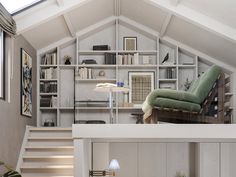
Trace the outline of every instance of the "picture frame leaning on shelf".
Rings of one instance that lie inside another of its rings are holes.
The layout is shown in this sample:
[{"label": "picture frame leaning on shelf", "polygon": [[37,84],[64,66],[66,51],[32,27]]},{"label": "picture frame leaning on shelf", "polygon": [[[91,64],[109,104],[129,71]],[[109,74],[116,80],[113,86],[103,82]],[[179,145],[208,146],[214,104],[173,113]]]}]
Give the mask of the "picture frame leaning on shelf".
[{"label": "picture frame leaning on shelf", "polygon": [[141,107],[147,96],[150,92],[154,90],[155,86],[155,71],[130,71],[128,72],[129,84],[130,91],[129,94],[129,102],[132,103],[133,103],[134,107]]},{"label": "picture frame leaning on shelf", "polygon": [[137,37],[123,37],[123,50],[127,50],[125,51],[132,50],[137,50]]}]

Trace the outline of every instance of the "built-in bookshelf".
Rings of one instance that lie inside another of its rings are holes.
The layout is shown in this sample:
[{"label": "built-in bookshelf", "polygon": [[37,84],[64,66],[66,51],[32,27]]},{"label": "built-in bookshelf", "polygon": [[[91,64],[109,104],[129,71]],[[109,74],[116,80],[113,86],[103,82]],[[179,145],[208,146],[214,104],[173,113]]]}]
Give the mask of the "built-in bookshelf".
[{"label": "built-in bookshelf", "polygon": [[[134,25],[126,23],[117,20],[112,23],[94,29],[86,34],[80,35],[72,40],[50,49],[43,52],[38,57],[38,71],[39,75],[38,79],[39,87],[38,122],[38,126],[43,126],[44,122],[49,120],[54,122],[58,126],[70,126],[74,121],[85,120],[103,120],[109,124],[109,116],[108,93],[101,93],[94,91],[96,84],[105,82],[112,83],[122,82],[129,88],[129,74],[132,72],[150,72],[154,73],[154,88],[163,88],[181,90],[187,90],[191,83],[209,67],[214,63],[190,50],[185,48],[167,39],[159,39],[158,35],[145,31]],[[126,92],[113,94],[114,99],[113,112],[117,123],[135,123],[136,119],[130,114],[141,112],[141,105],[134,105]],[[137,50],[124,50],[123,45],[123,38],[126,37],[137,37]],[[93,50],[93,45],[108,45],[110,50]],[[85,102],[100,101],[105,103],[102,105],[97,104],[90,105],[78,104],[78,102]],[[229,89],[228,96],[230,97],[235,96]],[[69,56],[70,62],[66,64],[65,60]],[[41,101],[46,102],[46,106],[42,106]],[[228,76],[232,73],[225,70]],[[232,104],[228,107],[232,108]]]}]

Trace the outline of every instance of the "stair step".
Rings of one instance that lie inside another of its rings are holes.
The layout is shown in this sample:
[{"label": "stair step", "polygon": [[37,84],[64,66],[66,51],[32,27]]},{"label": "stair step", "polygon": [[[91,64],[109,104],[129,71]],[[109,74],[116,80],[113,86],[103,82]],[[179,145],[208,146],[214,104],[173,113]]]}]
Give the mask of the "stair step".
[{"label": "stair step", "polygon": [[30,133],[32,131],[38,131],[36,132],[43,131],[72,131],[72,128],[67,128],[53,127],[33,127],[29,129]]},{"label": "stair step", "polygon": [[21,170],[28,169],[62,169],[60,170],[67,169],[73,169],[73,165],[45,165],[39,164],[41,165],[37,164],[39,165],[23,165],[21,166]]},{"label": "stair step", "polygon": [[45,175],[39,174],[40,175],[34,174],[22,174],[21,173],[22,177],[32,177],[32,176],[36,177],[34,176],[39,177],[75,177],[73,176],[64,176],[58,175],[44,174]]},{"label": "stair step", "polygon": [[28,140],[60,140],[64,141],[65,140],[66,141],[71,140],[72,142],[72,137],[28,137]]},{"label": "stair step", "polygon": [[46,159],[44,158],[49,159],[47,158],[55,159],[59,159],[64,158],[62,159],[67,158],[74,158],[74,156],[70,155],[72,156],[66,155],[52,155],[50,156],[23,156],[23,159]]},{"label": "stair step", "polygon": [[56,175],[48,174],[34,174],[36,173],[30,174],[29,173],[25,174],[24,173],[20,175],[23,177],[75,177],[73,175],[69,176],[62,175],[60,174]]},{"label": "stair step", "polygon": [[74,147],[72,146],[26,146],[25,149],[28,150],[43,150],[47,149],[52,150],[57,150],[72,149],[73,151]]}]

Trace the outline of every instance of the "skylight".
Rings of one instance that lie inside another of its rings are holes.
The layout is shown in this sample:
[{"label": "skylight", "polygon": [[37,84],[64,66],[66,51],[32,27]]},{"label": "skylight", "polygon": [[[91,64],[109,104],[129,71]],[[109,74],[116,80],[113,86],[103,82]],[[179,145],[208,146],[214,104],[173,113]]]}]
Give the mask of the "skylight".
[{"label": "skylight", "polygon": [[17,12],[32,5],[36,4],[42,0],[0,0],[0,1],[4,7],[8,10],[8,12],[12,14]]}]

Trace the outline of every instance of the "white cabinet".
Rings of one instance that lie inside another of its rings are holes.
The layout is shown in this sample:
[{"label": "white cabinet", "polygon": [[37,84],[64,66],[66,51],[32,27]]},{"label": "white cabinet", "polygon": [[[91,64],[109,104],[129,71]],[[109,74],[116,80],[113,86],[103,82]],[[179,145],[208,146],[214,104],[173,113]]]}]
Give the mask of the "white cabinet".
[{"label": "white cabinet", "polygon": [[117,159],[120,165],[120,171],[119,169],[116,173],[116,177],[127,177],[125,176],[132,177],[138,177],[138,144],[136,143],[110,143],[109,155],[110,159]]},{"label": "white cabinet", "polygon": [[167,161],[166,155],[167,155],[167,147],[166,143],[139,143],[138,146],[138,177],[166,177]]},{"label": "white cabinet", "polygon": [[198,147],[198,177],[220,177],[220,147],[219,143],[199,143],[197,149]]},{"label": "white cabinet", "polygon": [[193,143],[167,143],[167,157],[166,155],[167,161],[167,177],[177,176],[179,174],[183,174],[187,177],[191,177],[195,175],[195,167],[194,169],[195,163],[195,144]]},{"label": "white cabinet", "polygon": [[183,174],[187,177],[193,177],[195,174],[195,143],[93,143],[93,169],[96,170],[101,169],[99,170],[107,169],[111,159],[117,159],[120,165],[120,169],[116,173],[116,177],[124,177],[128,176],[135,177],[174,177],[179,174]]},{"label": "white cabinet", "polygon": [[221,147],[220,145],[221,151],[220,157],[221,161],[221,177],[235,177],[236,175],[236,170],[235,166],[236,162],[236,143],[221,143]]}]

